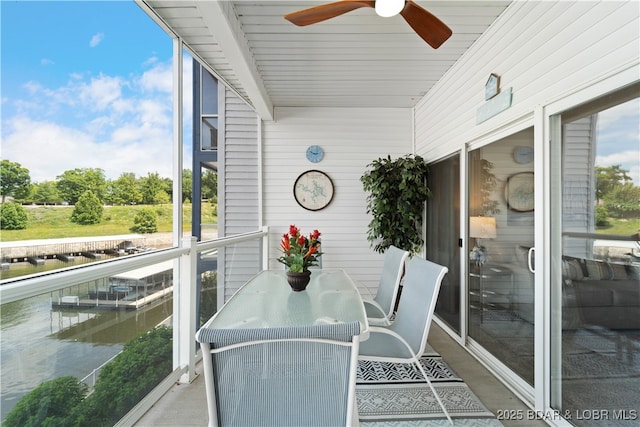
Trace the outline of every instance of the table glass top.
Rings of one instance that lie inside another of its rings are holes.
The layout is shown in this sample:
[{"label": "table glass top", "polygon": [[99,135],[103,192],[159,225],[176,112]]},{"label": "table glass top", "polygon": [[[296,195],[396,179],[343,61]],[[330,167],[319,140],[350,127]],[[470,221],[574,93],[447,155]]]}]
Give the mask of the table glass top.
[{"label": "table glass top", "polygon": [[255,276],[238,290],[205,326],[211,328],[247,328],[301,326],[335,322],[360,321],[364,333],[368,333],[368,325],[362,300],[354,282],[343,270],[333,269],[313,270],[310,283],[304,291],[294,292],[287,282],[285,270],[265,270]]}]

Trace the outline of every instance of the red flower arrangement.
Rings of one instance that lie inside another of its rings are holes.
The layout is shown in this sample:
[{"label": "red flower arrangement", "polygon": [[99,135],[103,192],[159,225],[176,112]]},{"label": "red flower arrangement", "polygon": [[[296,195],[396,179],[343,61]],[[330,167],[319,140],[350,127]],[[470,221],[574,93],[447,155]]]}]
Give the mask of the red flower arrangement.
[{"label": "red flower arrangement", "polygon": [[320,251],[320,243],[318,240],[321,234],[317,229],[310,233],[308,237],[301,234],[300,230],[294,225],[290,225],[289,232],[284,234],[281,241],[281,248],[283,255],[278,258],[278,261],[288,266],[290,272],[302,272],[308,270],[309,267],[318,265],[318,258],[323,254]]}]

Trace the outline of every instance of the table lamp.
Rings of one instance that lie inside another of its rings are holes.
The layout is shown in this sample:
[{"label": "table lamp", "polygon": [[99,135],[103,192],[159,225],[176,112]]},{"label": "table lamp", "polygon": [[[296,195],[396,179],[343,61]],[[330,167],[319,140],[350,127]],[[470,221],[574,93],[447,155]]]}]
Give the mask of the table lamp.
[{"label": "table lamp", "polygon": [[470,217],[469,232],[470,237],[474,238],[475,240],[474,246],[470,254],[470,259],[475,261],[476,265],[481,265],[485,263],[486,259],[486,248],[481,244],[480,239],[487,238],[496,238],[496,221],[494,217],[486,217],[476,216],[474,217]]}]

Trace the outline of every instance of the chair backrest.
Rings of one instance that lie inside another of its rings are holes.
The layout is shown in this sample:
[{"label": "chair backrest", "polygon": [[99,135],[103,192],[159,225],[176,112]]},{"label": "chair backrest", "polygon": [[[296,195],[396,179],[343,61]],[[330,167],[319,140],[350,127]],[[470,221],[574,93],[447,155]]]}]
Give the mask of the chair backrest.
[{"label": "chair backrest", "polygon": [[408,343],[415,355],[421,356],[425,349],[432,317],[435,307],[441,283],[448,270],[448,268],[416,256],[414,256],[407,264],[402,291],[395,319],[393,323],[389,328],[403,337]]},{"label": "chair backrest", "polygon": [[232,426],[286,426],[315,425],[319,426],[351,424],[355,408],[355,383],[360,326],[357,322],[301,327],[241,329],[202,329],[195,335],[203,350],[203,360],[209,417],[209,425]]},{"label": "chair backrest", "polygon": [[403,276],[405,262],[410,252],[405,251],[394,246],[390,246],[385,253],[382,271],[377,292],[374,299],[380,306],[384,310],[387,317],[391,315],[396,301],[400,283]]}]

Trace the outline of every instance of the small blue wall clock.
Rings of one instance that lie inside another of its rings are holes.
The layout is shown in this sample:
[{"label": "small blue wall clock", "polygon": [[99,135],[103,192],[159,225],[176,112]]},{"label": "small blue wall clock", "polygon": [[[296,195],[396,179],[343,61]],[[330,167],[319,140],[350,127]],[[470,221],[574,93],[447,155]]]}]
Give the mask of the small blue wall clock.
[{"label": "small blue wall clock", "polygon": [[306,156],[309,161],[313,163],[317,163],[321,161],[324,155],[324,151],[321,146],[316,145],[312,145],[307,148],[306,152]]}]

